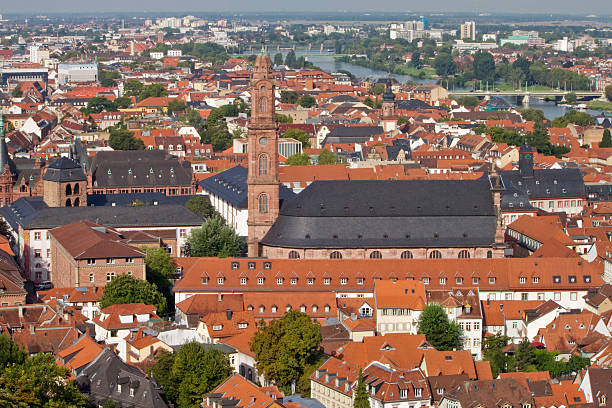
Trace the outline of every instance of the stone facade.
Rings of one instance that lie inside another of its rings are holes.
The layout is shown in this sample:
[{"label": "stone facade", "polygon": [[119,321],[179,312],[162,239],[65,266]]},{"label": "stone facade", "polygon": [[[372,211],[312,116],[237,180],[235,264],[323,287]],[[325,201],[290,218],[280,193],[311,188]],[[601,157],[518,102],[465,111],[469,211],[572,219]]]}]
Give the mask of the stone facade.
[{"label": "stone facade", "polygon": [[504,248],[494,248],[490,247],[474,248],[464,247],[466,248],[372,248],[312,249],[288,248],[267,246],[263,246],[261,255],[273,259],[332,259],[336,258],[349,259],[419,259],[486,258],[504,258]]},{"label": "stone facade", "polygon": [[252,113],[248,128],[248,166],[249,172],[247,180],[248,188],[248,256],[260,256],[260,241],[268,231],[278,216],[279,208],[278,142],[278,127],[275,114],[275,86],[272,79],[272,63],[269,57],[261,55],[255,61],[251,85],[251,105]]},{"label": "stone facade", "polygon": [[51,207],[74,206],[87,206],[87,186],[85,181],[69,182],[56,182],[47,180],[43,180],[44,200],[47,205]]}]

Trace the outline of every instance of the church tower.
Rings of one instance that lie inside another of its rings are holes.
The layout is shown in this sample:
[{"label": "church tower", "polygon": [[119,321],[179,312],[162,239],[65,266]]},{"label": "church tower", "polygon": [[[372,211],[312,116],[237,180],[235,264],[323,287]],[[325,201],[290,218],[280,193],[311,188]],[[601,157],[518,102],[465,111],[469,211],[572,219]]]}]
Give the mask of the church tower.
[{"label": "church tower", "polygon": [[14,175],[11,160],[9,156],[4,133],[4,123],[2,114],[0,111],[0,206],[7,205],[13,201],[12,190],[13,192]]},{"label": "church tower", "polygon": [[394,132],[397,127],[397,120],[395,104],[395,96],[391,89],[390,83],[386,88],[386,89],[383,95],[382,110],[382,120],[383,128],[385,132]]},{"label": "church tower", "polygon": [[275,86],[272,76],[272,62],[269,56],[265,55],[262,46],[262,53],[255,60],[251,83],[251,116],[248,127],[248,176],[247,180],[248,188],[248,256],[253,257],[260,256],[260,242],[277,218],[279,211],[278,141],[278,128],[275,111]]}]

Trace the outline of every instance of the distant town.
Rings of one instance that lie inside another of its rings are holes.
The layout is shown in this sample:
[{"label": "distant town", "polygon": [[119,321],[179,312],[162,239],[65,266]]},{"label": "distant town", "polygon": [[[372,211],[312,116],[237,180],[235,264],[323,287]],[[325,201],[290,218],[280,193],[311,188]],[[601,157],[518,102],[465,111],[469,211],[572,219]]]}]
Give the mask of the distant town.
[{"label": "distant town", "polygon": [[262,13],[0,15],[0,407],[405,408],[604,408],[612,391],[612,25],[611,16],[517,15],[479,13]]}]

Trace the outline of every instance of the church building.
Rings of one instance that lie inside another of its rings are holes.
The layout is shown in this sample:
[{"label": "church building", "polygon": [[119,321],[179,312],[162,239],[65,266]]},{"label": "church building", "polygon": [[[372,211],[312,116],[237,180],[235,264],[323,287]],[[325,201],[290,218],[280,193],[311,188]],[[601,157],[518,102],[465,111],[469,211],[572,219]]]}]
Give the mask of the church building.
[{"label": "church building", "polygon": [[[260,55],[255,61],[251,84],[252,115],[248,128],[248,256],[253,257],[300,259],[405,259],[476,258],[500,258],[504,256],[504,238],[500,207],[503,184],[497,175],[484,176],[478,180],[436,181],[411,180],[407,181],[315,181],[293,198],[279,202],[278,149],[278,127],[275,117],[275,87],[272,77],[272,62],[268,56]],[[383,125],[392,132],[395,119],[394,98],[390,89],[384,96]]]}]

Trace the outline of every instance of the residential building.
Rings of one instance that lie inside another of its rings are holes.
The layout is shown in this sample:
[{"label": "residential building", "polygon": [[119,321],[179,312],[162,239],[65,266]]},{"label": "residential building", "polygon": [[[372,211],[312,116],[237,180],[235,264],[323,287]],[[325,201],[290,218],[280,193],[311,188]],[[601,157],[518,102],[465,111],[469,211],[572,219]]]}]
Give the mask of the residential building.
[{"label": "residential building", "polygon": [[468,39],[474,41],[476,40],[476,25],[474,21],[466,21],[466,22],[460,25],[460,39]]}]

